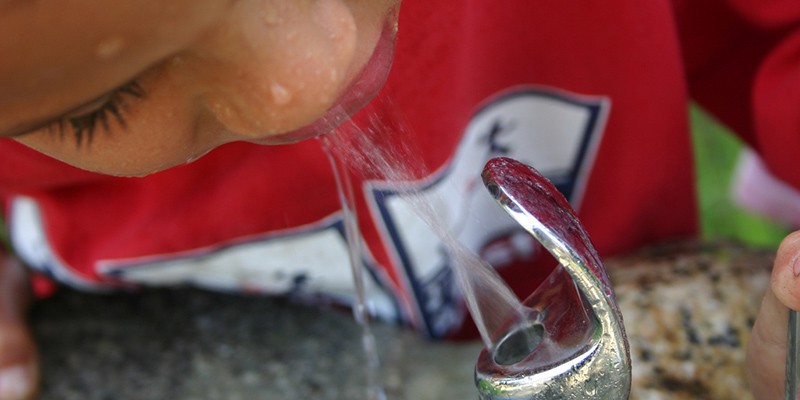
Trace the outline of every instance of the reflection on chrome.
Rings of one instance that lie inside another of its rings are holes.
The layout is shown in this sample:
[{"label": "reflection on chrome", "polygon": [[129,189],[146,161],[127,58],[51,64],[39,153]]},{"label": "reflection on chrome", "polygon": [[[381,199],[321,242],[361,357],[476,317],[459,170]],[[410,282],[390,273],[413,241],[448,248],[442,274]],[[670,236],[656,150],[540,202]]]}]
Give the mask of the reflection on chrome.
[{"label": "reflection on chrome", "polygon": [[609,278],[587,234],[566,200],[549,181],[531,167],[510,158],[495,158],[488,162],[482,174],[484,184],[500,206],[551,253],[560,264],[542,285],[523,302],[527,308],[527,321],[523,323],[513,322],[504,327],[499,335],[503,337],[494,348],[482,350],[476,366],[476,383],[481,400],[566,399],[627,399],[630,391],[631,367],[628,342]]}]

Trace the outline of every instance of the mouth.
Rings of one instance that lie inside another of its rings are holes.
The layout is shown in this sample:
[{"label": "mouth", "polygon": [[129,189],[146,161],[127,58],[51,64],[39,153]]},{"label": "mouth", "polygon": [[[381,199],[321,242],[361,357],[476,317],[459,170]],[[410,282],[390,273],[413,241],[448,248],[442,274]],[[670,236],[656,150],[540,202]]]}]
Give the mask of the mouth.
[{"label": "mouth", "polygon": [[397,29],[396,18],[386,18],[386,22],[370,58],[362,69],[350,83],[330,108],[320,117],[310,124],[296,130],[255,140],[254,143],[268,145],[288,144],[297,142],[327,133],[335,129],[372,100],[383,86],[388,76],[393,61],[396,33]]}]

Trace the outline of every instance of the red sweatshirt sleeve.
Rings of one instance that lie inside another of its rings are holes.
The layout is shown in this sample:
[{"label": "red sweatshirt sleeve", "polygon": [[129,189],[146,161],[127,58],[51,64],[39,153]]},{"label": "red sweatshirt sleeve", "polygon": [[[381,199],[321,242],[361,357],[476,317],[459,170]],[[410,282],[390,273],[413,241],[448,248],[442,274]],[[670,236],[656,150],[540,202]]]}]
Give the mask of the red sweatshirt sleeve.
[{"label": "red sweatshirt sleeve", "polygon": [[772,173],[793,186],[800,187],[800,172],[797,155],[800,151],[800,0],[675,0],[674,4],[691,96],[761,154]]}]

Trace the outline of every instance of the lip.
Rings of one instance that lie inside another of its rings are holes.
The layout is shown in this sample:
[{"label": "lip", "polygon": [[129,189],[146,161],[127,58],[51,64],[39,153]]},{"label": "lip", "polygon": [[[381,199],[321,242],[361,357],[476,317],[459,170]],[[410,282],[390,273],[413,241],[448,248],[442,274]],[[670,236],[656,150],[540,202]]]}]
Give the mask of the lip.
[{"label": "lip", "polygon": [[297,142],[327,133],[336,128],[371,101],[375,97],[386,81],[393,61],[396,35],[396,18],[386,18],[386,22],[370,58],[361,70],[346,88],[338,99],[320,118],[308,125],[296,130],[254,140],[253,143],[268,145],[288,144]]}]

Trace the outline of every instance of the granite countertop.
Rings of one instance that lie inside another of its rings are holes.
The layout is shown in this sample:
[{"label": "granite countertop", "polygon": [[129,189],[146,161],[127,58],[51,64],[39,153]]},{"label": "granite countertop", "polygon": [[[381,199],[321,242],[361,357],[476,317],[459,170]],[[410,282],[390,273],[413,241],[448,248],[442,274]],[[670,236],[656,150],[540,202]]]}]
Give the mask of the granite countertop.
[{"label": "granite countertop", "polygon": [[[137,294],[95,295],[64,291],[35,305],[30,319],[42,351],[43,375],[42,400],[217,399],[366,399],[366,371],[359,327],[348,312],[286,303],[280,300],[237,296],[182,289],[178,290],[151,290]],[[634,366],[632,399],[748,399],[743,363],[744,347],[768,278],[772,260],[771,252],[755,251],[729,244],[683,244],[652,247],[635,254],[606,261],[627,327]],[[481,343],[438,343],[427,341],[410,330],[377,323],[373,325],[382,366],[380,372],[388,399],[433,400],[476,399],[471,374]]]},{"label": "granite countertop", "polygon": [[768,285],[774,255],[773,251],[755,251],[731,244],[718,243],[705,245],[695,244],[674,245],[647,249],[631,256],[606,261],[606,266],[613,282],[630,342],[633,367],[632,399],[751,399],[745,375],[745,347],[764,293]]}]

